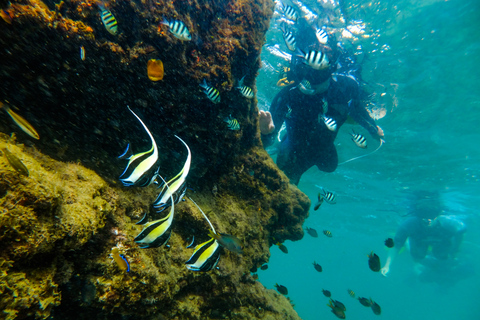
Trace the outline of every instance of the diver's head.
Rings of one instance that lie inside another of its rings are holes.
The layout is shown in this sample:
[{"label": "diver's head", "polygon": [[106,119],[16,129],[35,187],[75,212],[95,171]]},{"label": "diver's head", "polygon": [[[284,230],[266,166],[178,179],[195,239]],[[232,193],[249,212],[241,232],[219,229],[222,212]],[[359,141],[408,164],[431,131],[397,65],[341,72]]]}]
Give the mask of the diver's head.
[{"label": "diver's head", "polygon": [[410,214],[427,221],[429,220],[433,221],[437,217],[442,214],[442,205],[439,193],[436,191],[426,191],[418,191],[414,194],[409,208]]},{"label": "diver's head", "polygon": [[[299,84],[298,88],[302,93],[310,95],[321,93],[326,91],[329,86],[331,76],[334,70],[334,66],[332,65],[333,57],[331,54],[325,53],[327,56],[330,63],[326,69],[319,70],[314,69],[305,63],[305,59],[296,55],[292,55],[291,68],[292,80]],[[306,52],[313,50],[321,51],[325,49],[316,44],[307,47]],[[301,85],[302,82],[309,85]]]}]

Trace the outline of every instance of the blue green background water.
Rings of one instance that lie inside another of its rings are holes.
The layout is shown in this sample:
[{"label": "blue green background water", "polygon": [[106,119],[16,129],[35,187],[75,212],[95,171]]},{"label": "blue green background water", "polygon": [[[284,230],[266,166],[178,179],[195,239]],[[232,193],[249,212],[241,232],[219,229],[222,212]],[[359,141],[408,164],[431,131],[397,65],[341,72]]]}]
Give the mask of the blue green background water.
[{"label": "blue green background water", "polygon": [[[319,190],[315,184],[337,192],[338,203],[334,205],[323,204],[319,211],[312,211],[304,226],[313,227],[320,233],[318,239],[306,235],[301,241],[284,243],[290,252],[286,255],[273,245],[268,270],[259,272],[260,281],[269,289],[278,283],[286,286],[297,311],[303,319],[336,319],[326,304],[329,300],[320,293],[322,288],[330,290],[334,298],[346,303],[346,319],[376,319],[376,315],[348,295],[347,289],[352,289],[358,296],[371,297],[381,305],[383,319],[480,319],[480,230],[478,218],[480,163],[480,79],[478,75],[480,66],[480,2],[476,0],[430,1],[412,1],[354,1],[366,6],[351,13],[350,19],[362,19],[366,24],[366,30],[372,37],[361,41],[367,52],[364,62],[363,78],[373,86],[377,94],[386,93],[383,97],[377,96],[377,105],[385,106],[388,115],[376,122],[384,129],[386,143],[379,151],[371,155],[339,166],[336,172],[325,174],[312,167],[301,179],[299,187],[314,202]],[[387,278],[368,269],[367,254],[372,250],[378,254],[383,264],[387,256],[387,248],[382,244],[386,237],[393,236],[406,211],[409,196],[416,190],[436,190],[440,192],[447,213],[460,215],[469,226],[458,258],[468,263],[476,274],[465,279],[452,280],[453,284],[420,282],[415,272],[416,267],[407,251],[397,257]],[[278,76],[272,69],[281,59],[267,51],[277,43],[285,51],[277,15],[273,19],[262,56],[264,65],[258,78],[259,108],[268,109],[268,104],[279,89],[275,86]],[[373,151],[376,143],[359,127],[346,124],[341,128],[336,141],[340,162]],[[350,140],[349,132],[352,127],[369,137],[369,152],[356,148]],[[322,265],[323,272],[319,273],[313,269],[313,260]],[[326,238],[321,232],[325,228],[333,233],[333,238]],[[312,7],[320,5],[314,1],[305,1],[305,5]],[[352,3],[347,1],[345,6],[351,8]]]}]

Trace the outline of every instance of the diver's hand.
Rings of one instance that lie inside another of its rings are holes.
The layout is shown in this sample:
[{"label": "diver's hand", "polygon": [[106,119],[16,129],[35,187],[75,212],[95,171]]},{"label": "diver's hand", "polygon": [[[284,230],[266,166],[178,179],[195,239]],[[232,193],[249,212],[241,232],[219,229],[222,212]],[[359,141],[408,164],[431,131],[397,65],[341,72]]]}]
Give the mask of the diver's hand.
[{"label": "diver's hand", "polygon": [[274,131],[275,127],[273,123],[272,116],[270,112],[261,110],[259,112],[259,119],[260,133],[266,135],[271,133]]},{"label": "diver's hand", "polygon": [[384,133],[383,129],[379,126],[377,126],[377,134],[380,140],[382,140],[384,143]]},{"label": "diver's hand", "polygon": [[380,271],[383,276],[387,277],[387,276],[389,272],[389,267],[385,266],[380,270]]}]

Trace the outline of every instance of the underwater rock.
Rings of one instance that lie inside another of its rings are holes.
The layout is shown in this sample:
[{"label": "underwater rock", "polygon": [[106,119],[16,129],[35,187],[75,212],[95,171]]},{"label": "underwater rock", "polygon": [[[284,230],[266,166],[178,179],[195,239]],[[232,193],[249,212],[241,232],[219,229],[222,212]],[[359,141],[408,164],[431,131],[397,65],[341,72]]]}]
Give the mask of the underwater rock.
[{"label": "underwater rock", "polygon": [[[2,21],[1,46],[0,99],[7,101],[13,109],[21,108],[23,115],[43,139],[31,140],[2,112],[0,119],[0,132],[17,134],[16,139],[0,134],[0,149],[7,147],[29,170],[29,177],[19,175],[7,162],[6,157],[0,157],[0,246],[0,287],[5,289],[0,301],[6,319],[176,319],[205,319],[209,317],[244,319],[299,319],[290,302],[262,285],[251,276],[249,270],[267,262],[272,241],[297,240],[303,236],[302,224],[308,213],[309,201],[276,166],[261,146],[256,99],[247,99],[234,89],[235,81],[247,75],[246,79],[254,79],[260,65],[260,55],[275,3],[268,0],[201,2],[194,0],[184,7],[167,1],[111,1],[104,3],[118,23],[117,34],[111,35],[102,23],[98,2],[74,0],[55,4],[51,1],[29,0],[5,5],[12,23]],[[132,241],[142,228],[135,224],[149,208],[157,193],[156,188],[125,188],[117,181],[124,165],[117,158],[128,143],[141,150],[146,150],[145,133],[128,111],[127,104],[140,115],[161,147],[159,162],[165,176],[172,177],[186,156],[175,135],[181,136],[192,150],[192,166],[187,182],[195,200],[208,214],[218,231],[238,237],[245,246],[243,256],[224,251],[216,269],[206,273],[193,273],[184,266],[193,250],[184,247],[193,234],[198,243],[205,241],[209,229],[199,211],[188,201],[177,204],[169,246],[158,249],[141,249]],[[159,26],[163,16],[182,20],[192,35],[192,41],[181,41]],[[165,77],[159,82],[150,81],[144,67],[153,58],[163,60]],[[204,78],[221,92],[222,101],[214,106],[197,86]],[[129,261],[131,272],[121,271],[109,256],[113,246]],[[240,130],[229,130],[223,121],[231,112],[240,125]],[[255,91],[255,82],[244,83]]]}]

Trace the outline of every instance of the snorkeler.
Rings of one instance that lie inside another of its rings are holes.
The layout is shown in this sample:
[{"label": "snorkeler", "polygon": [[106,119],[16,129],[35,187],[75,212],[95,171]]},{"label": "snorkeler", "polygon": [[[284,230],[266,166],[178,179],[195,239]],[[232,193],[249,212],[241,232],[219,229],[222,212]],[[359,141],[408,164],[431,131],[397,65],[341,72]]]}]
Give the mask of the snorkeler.
[{"label": "snorkeler", "polygon": [[385,277],[390,271],[390,267],[401,248],[405,245],[407,238],[409,242],[410,253],[415,262],[419,263],[425,267],[424,276],[432,278],[433,270],[435,277],[450,271],[454,271],[458,265],[457,256],[466,228],[465,224],[454,215],[448,215],[442,214],[442,208],[438,193],[422,191],[415,194],[408,217],[399,227],[394,238],[394,247],[391,251],[384,266],[380,271]]},{"label": "snorkeler", "polygon": [[[283,170],[293,184],[298,184],[303,173],[316,164],[319,170],[332,173],[338,166],[338,157],[334,142],[338,132],[349,116],[368,131],[375,138],[380,140],[383,136],[383,132],[369,115],[364,104],[364,94],[360,87],[359,80],[351,73],[337,71],[341,54],[332,40],[325,44],[321,44],[315,37],[315,32],[309,29],[305,34],[310,34],[310,39],[303,41],[310,44],[305,46],[306,52],[299,51],[296,55],[292,55],[289,77],[294,83],[283,88],[274,98],[271,104],[270,111],[259,111],[259,124],[262,135],[262,141],[265,147],[272,145],[276,139],[281,140],[277,160],[278,167]],[[282,138],[278,138],[283,123],[285,123],[286,133]]]}]

